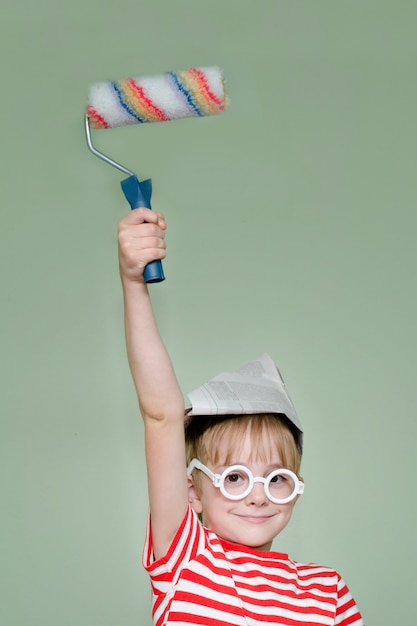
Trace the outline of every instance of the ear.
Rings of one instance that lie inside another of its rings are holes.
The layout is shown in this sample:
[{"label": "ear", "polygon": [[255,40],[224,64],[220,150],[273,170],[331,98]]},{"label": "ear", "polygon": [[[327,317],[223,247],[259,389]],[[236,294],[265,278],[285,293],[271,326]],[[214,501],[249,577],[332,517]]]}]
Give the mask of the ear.
[{"label": "ear", "polygon": [[199,495],[193,482],[192,476],[188,476],[188,499],[189,503],[193,509],[198,515],[202,513],[202,504]]}]

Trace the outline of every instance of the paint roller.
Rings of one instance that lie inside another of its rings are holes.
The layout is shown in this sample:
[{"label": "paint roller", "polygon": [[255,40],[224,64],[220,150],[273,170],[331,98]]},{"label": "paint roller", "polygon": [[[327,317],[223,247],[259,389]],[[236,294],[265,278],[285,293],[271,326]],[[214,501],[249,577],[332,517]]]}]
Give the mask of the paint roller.
[{"label": "paint roller", "polygon": [[[225,93],[223,71],[218,67],[200,67],[165,73],[160,75],[101,82],[91,85],[85,116],[85,130],[88,148],[98,157],[129,176],[120,183],[123,192],[132,210],[141,207],[151,208],[152,179],[140,181],[134,172],[109,157],[97,149],[93,144],[91,136],[91,129],[105,129],[134,124],[168,121],[188,117],[200,117],[219,114],[228,107],[228,99]],[[147,265],[144,272],[144,280],[148,283],[164,281],[164,275],[161,260],[155,260]]]}]

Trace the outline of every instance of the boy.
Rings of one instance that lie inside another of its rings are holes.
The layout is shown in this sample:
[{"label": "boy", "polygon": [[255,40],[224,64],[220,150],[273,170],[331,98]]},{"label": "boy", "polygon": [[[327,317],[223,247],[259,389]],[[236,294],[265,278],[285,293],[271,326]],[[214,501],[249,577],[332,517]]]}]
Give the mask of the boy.
[{"label": "boy", "polygon": [[362,618],[346,585],[334,570],[314,565],[303,565],[289,559],[287,555],[271,551],[272,541],[290,521],[293,508],[304,487],[299,474],[301,455],[301,435],[299,427],[287,414],[268,414],[192,418],[184,433],[184,402],[169,356],[158,331],[143,273],[147,262],[165,257],[165,221],[161,214],[145,209],[135,209],[119,222],[119,261],[125,308],[125,324],[128,358],[144,423],[150,514],[143,563],[151,577],[153,596],[153,618],[156,625],[248,625],[271,624],[291,626],[316,625],[363,626]]}]

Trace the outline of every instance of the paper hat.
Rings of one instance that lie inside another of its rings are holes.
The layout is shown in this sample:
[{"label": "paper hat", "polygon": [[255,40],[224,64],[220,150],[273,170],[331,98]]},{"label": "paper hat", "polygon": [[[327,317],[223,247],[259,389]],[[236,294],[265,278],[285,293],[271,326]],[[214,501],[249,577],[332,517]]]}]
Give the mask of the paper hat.
[{"label": "paper hat", "polygon": [[187,424],[194,416],[236,415],[269,413],[284,414],[295,428],[295,437],[298,448],[302,453],[303,430],[294,406],[286,390],[284,382],[278,368],[268,354],[264,354],[244,366],[235,372],[221,373],[188,394],[190,403],[187,407],[185,412]]}]

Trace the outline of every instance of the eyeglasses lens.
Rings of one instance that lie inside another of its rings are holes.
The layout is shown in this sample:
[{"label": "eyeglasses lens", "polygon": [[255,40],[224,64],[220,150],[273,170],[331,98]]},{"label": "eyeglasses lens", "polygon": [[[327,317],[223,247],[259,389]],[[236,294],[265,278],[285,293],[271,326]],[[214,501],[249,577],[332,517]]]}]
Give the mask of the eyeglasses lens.
[{"label": "eyeglasses lens", "polygon": [[249,474],[242,469],[232,469],[231,471],[224,475],[224,488],[227,493],[234,497],[244,493],[248,490],[250,483],[250,478]]},{"label": "eyeglasses lens", "polygon": [[294,493],[295,489],[295,484],[294,480],[291,476],[287,474],[281,473],[278,471],[273,473],[270,478],[266,487],[272,497],[278,500],[283,500],[289,497]]}]

